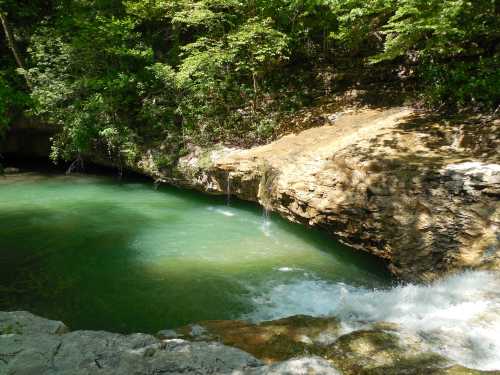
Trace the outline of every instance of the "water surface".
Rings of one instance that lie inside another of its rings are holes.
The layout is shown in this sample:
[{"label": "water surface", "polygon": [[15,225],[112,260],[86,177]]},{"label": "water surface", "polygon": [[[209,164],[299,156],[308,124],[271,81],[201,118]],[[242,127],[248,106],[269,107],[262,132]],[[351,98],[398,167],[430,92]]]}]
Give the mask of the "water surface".
[{"label": "water surface", "polygon": [[500,273],[484,271],[467,272],[440,280],[430,285],[396,284],[389,280],[383,266],[373,258],[355,253],[321,234],[273,217],[267,222],[257,206],[234,201],[227,207],[224,198],[210,197],[171,188],[154,189],[150,183],[135,181],[116,182],[113,178],[89,176],[51,176],[35,174],[0,177],[0,310],[28,310],[43,316],[64,321],[73,329],[102,329],[118,332],[153,332],[207,319],[245,319],[260,321],[298,314],[338,316],[345,332],[361,329],[373,322],[387,321],[397,324],[402,337],[419,337],[427,348],[468,367],[489,370],[500,370]]},{"label": "water surface", "polygon": [[277,307],[279,313],[261,313],[264,306],[274,306],[278,299],[269,300],[264,297],[276,289],[303,282],[345,285],[355,288],[380,288],[389,284],[386,272],[379,262],[346,249],[334,240],[276,217],[266,221],[257,206],[236,201],[227,206],[224,198],[215,198],[171,188],[154,189],[151,183],[139,181],[119,182],[107,177],[87,176],[52,176],[32,173],[0,178],[0,310],[25,309],[49,318],[62,320],[74,329],[103,329],[116,332],[153,332],[201,320],[246,318],[253,319],[273,318],[294,313],[312,313],[323,301],[313,301],[311,306],[305,307],[302,300],[287,300]]}]

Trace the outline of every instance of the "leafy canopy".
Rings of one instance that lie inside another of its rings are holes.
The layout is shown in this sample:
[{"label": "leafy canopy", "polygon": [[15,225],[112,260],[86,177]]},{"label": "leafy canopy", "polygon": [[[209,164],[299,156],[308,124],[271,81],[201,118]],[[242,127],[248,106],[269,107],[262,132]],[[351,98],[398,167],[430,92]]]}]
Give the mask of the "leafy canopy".
[{"label": "leafy canopy", "polygon": [[[280,119],[318,98],[342,88],[338,77],[345,77],[351,86],[363,80],[374,80],[380,72],[403,85],[409,84],[427,104],[452,108],[471,107],[482,110],[495,109],[500,101],[500,71],[499,66],[500,14],[497,0],[96,0],[0,0],[0,13],[11,31],[15,45],[25,60],[26,76],[21,75],[6,38],[0,39],[0,126],[4,127],[24,111],[58,125],[61,130],[53,144],[53,157],[67,159],[97,150],[121,161],[133,160],[142,146],[160,143],[164,153],[176,156],[187,142],[211,142],[252,143],[265,141],[277,134]],[[29,91],[23,78],[28,77],[32,87]]]}]

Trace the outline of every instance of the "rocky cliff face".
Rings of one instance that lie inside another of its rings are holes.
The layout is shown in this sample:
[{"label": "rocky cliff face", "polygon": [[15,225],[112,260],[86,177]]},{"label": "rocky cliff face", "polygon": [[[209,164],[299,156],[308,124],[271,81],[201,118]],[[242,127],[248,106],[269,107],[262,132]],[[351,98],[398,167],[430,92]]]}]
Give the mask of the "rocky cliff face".
[{"label": "rocky cliff face", "polygon": [[181,159],[175,171],[160,170],[155,163],[155,150],[149,150],[135,168],[161,181],[214,194],[230,194],[246,200],[256,201],[269,210],[277,212],[289,220],[325,230],[352,247],[369,252],[388,261],[391,271],[401,279],[425,281],[456,270],[469,269],[500,269],[500,120],[448,122],[419,114],[410,109],[398,108],[387,110],[362,110],[330,115],[333,122],[329,125],[307,130],[295,135],[288,135],[268,145],[247,150],[221,148],[209,150],[193,149],[191,154]]}]

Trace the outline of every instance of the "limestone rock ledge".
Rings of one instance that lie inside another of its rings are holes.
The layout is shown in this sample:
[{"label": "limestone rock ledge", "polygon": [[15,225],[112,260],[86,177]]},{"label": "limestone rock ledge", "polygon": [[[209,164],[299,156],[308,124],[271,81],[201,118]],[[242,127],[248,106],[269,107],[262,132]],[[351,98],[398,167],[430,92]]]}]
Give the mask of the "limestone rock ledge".
[{"label": "limestone rock ledge", "polygon": [[244,150],[219,147],[209,150],[193,148],[190,154],[182,158],[174,170],[160,168],[155,161],[159,151],[152,149],[146,151],[142,160],[133,168],[160,181],[215,194],[230,194],[245,200],[254,201],[292,221],[319,228],[333,235],[349,246],[371,253],[387,261],[390,269],[399,278],[412,281],[429,281],[445,274],[465,269],[500,269],[500,120],[479,121],[469,120],[451,122],[417,113],[408,107],[379,110],[366,109],[338,114],[332,124],[286,136],[268,145]]}]

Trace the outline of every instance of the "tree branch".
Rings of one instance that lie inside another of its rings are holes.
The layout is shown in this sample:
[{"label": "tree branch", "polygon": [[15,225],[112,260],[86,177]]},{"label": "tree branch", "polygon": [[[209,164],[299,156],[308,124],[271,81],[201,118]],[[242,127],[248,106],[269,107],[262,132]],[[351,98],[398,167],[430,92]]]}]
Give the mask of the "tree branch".
[{"label": "tree branch", "polygon": [[26,74],[26,70],[23,62],[17,50],[13,36],[8,25],[7,20],[4,14],[0,12],[0,20],[6,39],[8,46],[11,51],[18,66],[18,67],[24,71],[23,75],[26,81],[27,86],[31,91],[32,86]]}]

